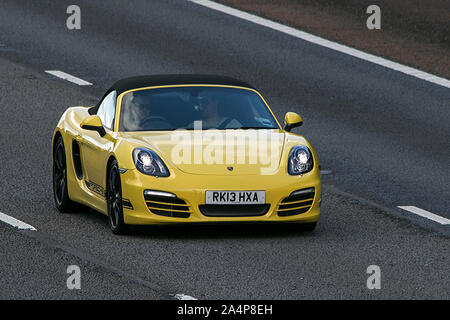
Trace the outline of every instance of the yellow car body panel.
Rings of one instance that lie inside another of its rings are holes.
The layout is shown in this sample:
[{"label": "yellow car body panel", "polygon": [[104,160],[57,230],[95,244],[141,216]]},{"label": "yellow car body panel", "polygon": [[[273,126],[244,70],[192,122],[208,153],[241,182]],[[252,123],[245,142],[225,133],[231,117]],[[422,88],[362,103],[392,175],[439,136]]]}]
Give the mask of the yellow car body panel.
[{"label": "yellow car body panel", "polygon": [[[246,153],[244,164],[232,164],[233,170],[227,170],[228,164],[224,163],[204,165],[192,164],[177,164],[173,161],[170,151],[174,144],[170,131],[134,132],[118,132],[121,102],[124,95],[135,90],[131,90],[118,95],[114,131],[106,130],[107,136],[101,137],[97,132],[83,129],[79,126],[89,115],[87,106],[70,107],[62,116],[54,132],[52,147],[57,136],[62,136],[66,152],[68,193],[71,200],[81,203],[107,215],[106,190],[108,161],[113,158],[117,160],[121,172],[122,197],[130,204],[123,207],[123,215],[125,224],[160,224],[177,223],[266,221],[271,222],[317,222],[320,216],[321,186],[319,163],[316,151],[303,136],[277,129],[268,130],[267,134],[278,142],[276,150],[279,154],[276,165],[266,170],[261,174],[262,165],[249,163],[250,150],[241,150]],[[270,206],[265,214],[256,216],[208,216],[202,213],[199,206],[205,204],[205,191],[238,191],[261,190],[265,191],[265,202]],[[144,190],[154,190],[173,193],[180,199],[185,201],[189,214],[187,218],[165,216],[152,213],[144,197]],[[171,174],[167,177],[156,177],[144,174],[137,170],[131,154],[136,147],[144,147],[155,151],[165,163]],[[315,167],[309,172],[302,175],[290,175],[287,168],[289,152],[296,145],[307,146],[311,151]],[[280,209],[281,201],[295,191],[314,187],[315,192],[310,205],[303,206],[301,201],[286,204],[296,207],[309,207],[305,213],[281,217],[278,213],[287,209]],[[81,179],[77,175],[73,158],[73,147],[74,141],[81,145],[80,156],[83,175]],[[248,130],[234,130],[237,136],[247,134]],[[239,88],[256,92],[263,100],[269,110],[273,114],[265,101],[255,89]],[[140,90],[174,86],[159,86],[135,89]],[[220,87],[232,86],[210,85]]]}]

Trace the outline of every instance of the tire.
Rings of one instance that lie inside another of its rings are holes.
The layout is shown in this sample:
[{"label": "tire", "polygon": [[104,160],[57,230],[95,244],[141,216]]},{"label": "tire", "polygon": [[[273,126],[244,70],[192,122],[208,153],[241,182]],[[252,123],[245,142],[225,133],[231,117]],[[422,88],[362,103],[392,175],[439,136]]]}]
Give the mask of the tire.
[{"label": "tire", "polygon": [[54,147],[53,158],[53,190],[55,205],[58,210],[62,213],[66,213],[74,211],[76,207],[76,203],[70,200],[68,192],[67,179],[67,165],[65,149],[63,140],[61,136],[58,137]]},{"label": "tire", "polygon": [[122,194],[121,185],[120,174],[117,161],[113,160],[109,167],[107,178],[107,194],[108,220],[111,231],[115,234],[125,234],[127,230],[127,226],[124,222],[123,215]]}]

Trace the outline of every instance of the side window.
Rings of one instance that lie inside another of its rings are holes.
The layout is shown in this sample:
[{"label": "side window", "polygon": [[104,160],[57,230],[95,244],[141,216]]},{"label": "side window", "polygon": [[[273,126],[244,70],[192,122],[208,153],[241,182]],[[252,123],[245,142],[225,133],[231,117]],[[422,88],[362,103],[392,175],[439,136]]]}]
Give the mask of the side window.
[{"label": "side window", "polygon": [[115,113],[116,101],[116,91],[113,91],[107,95],[103,100],[101,103],[97,112],[97,114],[100,118],[104,127],[110,130],[113,130]]}]

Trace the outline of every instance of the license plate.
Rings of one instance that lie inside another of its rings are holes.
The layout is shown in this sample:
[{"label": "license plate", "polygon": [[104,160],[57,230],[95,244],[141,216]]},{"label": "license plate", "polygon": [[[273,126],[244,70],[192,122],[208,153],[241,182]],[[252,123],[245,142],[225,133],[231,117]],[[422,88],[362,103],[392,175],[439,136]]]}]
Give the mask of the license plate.
[{"label": "license plate", "polygon": [[265,191],[206,191],[206,196],[205,203],[208,204],[265,204]]}]

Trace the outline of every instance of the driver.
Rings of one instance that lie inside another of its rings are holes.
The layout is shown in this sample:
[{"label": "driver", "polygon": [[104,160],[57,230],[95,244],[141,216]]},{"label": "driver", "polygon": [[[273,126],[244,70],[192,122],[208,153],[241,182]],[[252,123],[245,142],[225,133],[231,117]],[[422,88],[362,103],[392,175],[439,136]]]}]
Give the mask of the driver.
[{"label": "driver", "polygon": [[201,101],[202,105],[202,127],[207,129],[210,128],[222,129],[233,128],[238,128],[242,126],[242,124],[232,116],[225,116],[220,114],[222,110],[219,106],[219,99],[217,95],[206,92],[202,97]]},{"label": "driver", "polygon": [[220,116],[219,111],[219,101],[217,97],[209,94],[205,94],[202,98],[202,126],[205,128],[216,128],[224,121],[224,117]]},{"label": "driver", "polygon": [[150,106],[147,104],[141,103],[143,104],[138,104],[136,110],[136,122],[141,129],[145,129],[142,127],[145,122],[151,115]]}]

